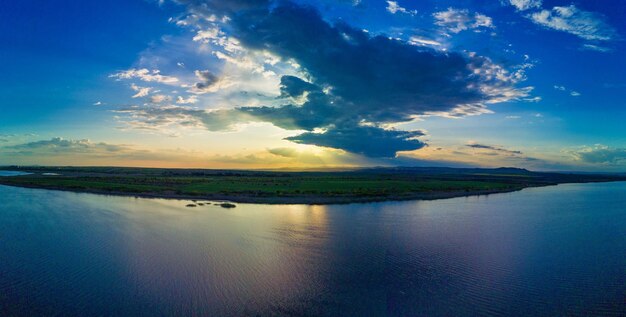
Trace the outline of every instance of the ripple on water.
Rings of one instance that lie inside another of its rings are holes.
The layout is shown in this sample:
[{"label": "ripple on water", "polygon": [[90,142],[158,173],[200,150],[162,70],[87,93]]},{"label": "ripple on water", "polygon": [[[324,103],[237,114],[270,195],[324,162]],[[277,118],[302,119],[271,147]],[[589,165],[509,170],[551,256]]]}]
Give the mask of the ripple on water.
[{"label": "ripple on water", "polygon": [[463,315],[504,316],[625,315],[626,224],[624,183],[606,184],[579,184],[531,189],[507,194],[433,201],[317,206],[277,206],[242,204],[231,210],[219,208],[185,208],[185,201],[103,196],[0,186],[0,206],[0,308],[9,315],[116,315],[327,316],[398,315],[456,316]]}]

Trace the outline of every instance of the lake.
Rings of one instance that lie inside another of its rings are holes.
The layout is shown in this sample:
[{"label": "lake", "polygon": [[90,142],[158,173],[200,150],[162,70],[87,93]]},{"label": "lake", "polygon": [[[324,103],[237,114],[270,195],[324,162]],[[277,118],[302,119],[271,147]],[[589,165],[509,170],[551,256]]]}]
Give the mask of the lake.
[{"label": "lake", "polygon": [[37,316],[56,315],[225,316],[626,316],[626,183],[568,184],[494,195],[430,201],[414,201],[322,206],[238,204],[233,210],[212,205],[185,207],[191,201],[118,197],[0,186],[0,316]]}]

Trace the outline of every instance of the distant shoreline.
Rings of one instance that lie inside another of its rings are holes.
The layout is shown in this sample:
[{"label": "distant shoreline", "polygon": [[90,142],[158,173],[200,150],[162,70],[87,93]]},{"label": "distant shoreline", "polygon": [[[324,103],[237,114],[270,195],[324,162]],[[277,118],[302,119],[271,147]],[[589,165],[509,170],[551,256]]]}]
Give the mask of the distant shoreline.
[{"label": "distant shoreline", "polygon": [[588,175],[534,172],[522,169],[510,168],[485,169],[431,168],[377,168],[338,172],[281,172],[222,170],[124,168],[105,167],[10,167],[4,170],[7,175],[22,174],[18,176],[0,177],[0,184],[18,187],[132,197],[189,200],[224,201],[239,203],[274,204],[302,204],[315,205],[417,200],[429,200],[486,195],[518,191],[525,188],[549,186],[565,183],[580,183],[622,181],[626,180],[626,176],[612,175]]}]

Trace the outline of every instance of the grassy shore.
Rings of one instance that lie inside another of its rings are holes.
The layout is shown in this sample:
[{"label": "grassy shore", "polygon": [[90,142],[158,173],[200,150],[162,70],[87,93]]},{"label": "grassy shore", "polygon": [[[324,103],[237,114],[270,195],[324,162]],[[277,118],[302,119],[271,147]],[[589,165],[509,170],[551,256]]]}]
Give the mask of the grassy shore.
[{"label": "grassy shore", "polygon": [[416,168],[382,168],[329,172],[283,172],[185,169],[154,169],[98,167],[5,167],[0,169],[32,173],[24,176],[0,177],[0,184],[24,187],[131,196],[215,200],[227,200],[237,202],[322,204],[417,199],[432,199],[515,191],[523,188],[577,182],[598,182],[626,180],[625,176],[540,173],[514,168],[488,169]]}]

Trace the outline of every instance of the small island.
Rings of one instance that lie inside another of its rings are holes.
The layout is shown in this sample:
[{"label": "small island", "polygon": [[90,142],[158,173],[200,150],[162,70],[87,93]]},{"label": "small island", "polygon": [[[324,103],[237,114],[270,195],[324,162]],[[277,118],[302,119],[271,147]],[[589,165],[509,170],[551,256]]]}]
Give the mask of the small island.
[{"label": "small island", "polygon": [[[229,202],[277,204],[329,204],[402,200],[435,199],[516,191],[525,188],[570,183],[625,181],[625,175],[532,172],[524,169],[510,168],[485,169],[479,168],[438,168],[404,167],[324,171],[254,171],[232,170],[175,169],[111,167],[0,167],[5,171],[21,172],[26,175],[0,177],[0,184],[12,186],[127,196],[222,201],[221,206],[225,208],[236,207]],[[195,202],[187,207],[200,205]]]}]

